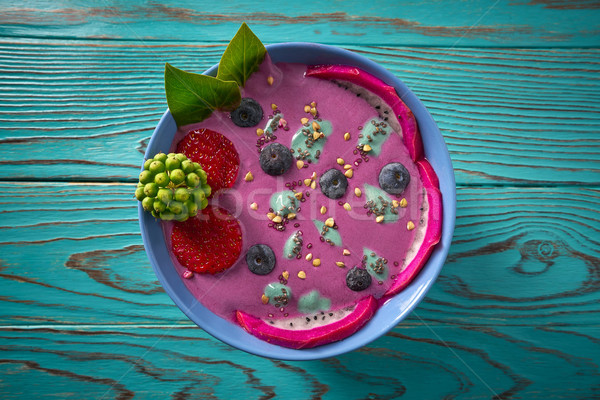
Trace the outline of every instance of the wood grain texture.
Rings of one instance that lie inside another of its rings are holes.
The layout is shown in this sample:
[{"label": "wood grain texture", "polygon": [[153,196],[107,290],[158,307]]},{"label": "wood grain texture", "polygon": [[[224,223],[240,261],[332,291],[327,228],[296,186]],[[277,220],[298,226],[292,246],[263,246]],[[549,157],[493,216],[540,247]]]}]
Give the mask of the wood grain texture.
[{"label": "wood grain texture", "polygon": [[599,368],[590,355],[600,350],[595,330],[584,327],[560,328],[524,327],[398,326],[382,338],[354,352],[320,361],[288,362],[264,359],[241,352],[212,339],[200,329],[165,325],[145,328],[101,328],[84,330],[64,328],[0,328],[0,374],[5,377],[0,386],[0,394],[5,399],[31,398],[45,392],[61,398],[80,398],[81,394],[94,399],[166,398],[181,399],[280,399],[443,399],[592,399],[598,397]]},{"label": "wood grain texture", "polygon": [[319,1],[304,3],[281,1],[277,3],[261,2],[226,4],[217,2],[173,1],[156,2],[107,0],[101,3],[75,2],[63,5],[36,0],[21,4],[16,3],[4,6],[0,17],[1,35],[9,37],[18,37],[91,39],[96,38],[111,39],[207,41],[227,42],[244,20],[266,42],[275,37],[279,41],[307,41],[346,44],[414,45],[423,46],[503,46],[514,47],[517,42],[521,46],[597,46],[599,24],[597,16],[598,2],[594,0],[567,1],[561,0],[443,1],[417,1],[393,2],[378,0],[370,2],[368,7],[362,2],[356,0],[341,2]]},{"label": "wood grain texture", "polygon": [[[600,156],[598,130],[600,126],[600,49],[462,49],[347,46],[380,63],[402,79],[424,102],[438,124],[447,142],[454,165],[458,184],[544,185],[549,183],[563,185],[600,184]],[[183,69],[200,72],[217,63],[225,46],[208,44],[186,45],[161,43],[123,42],[13,41],[0,39],[0,155],[0,178],[12,180],[136,181],[147,141],[166,107],[163,85],[163,65],[167,61]]]}]

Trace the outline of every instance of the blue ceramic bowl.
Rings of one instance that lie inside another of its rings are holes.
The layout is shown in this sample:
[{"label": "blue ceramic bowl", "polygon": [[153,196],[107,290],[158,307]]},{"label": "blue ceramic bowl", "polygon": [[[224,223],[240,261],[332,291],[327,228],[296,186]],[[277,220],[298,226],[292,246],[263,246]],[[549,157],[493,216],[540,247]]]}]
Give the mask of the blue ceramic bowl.
[{"label": "blue ceramic bowl", "polygon": [[[435,122],[425,107],[406,85],[385,69],[371,60],[352,52],[337,47],[308,43],[287,43],[266,46],[273,62],[292,62],[308,64],[342,64],[356,66],[378,77],[395,88],[397,92],[415,115],[422,135],[426,156],[438,175],[443,199],[443,228],[442,237],[425,266],[411,284],[381,307],[374,316],[360,331],[341,341],[310,349],[294,350],[267,343],[251,335],[238,326],[217,316],[200,304],[186,288],[171,261],[159,223],[139,206],[140,227],[146,251],[157,277],[168,294],[181,310],[197,325],[216,338],[234,347],[256,355],[283,360],[309,360],[335,356],[358,349],[385,334],[406,317],[424,297],[436,279],[446,259],[454,230],[456,206],[456,196],[454,174],[449,154],[443,138]],[[167,109],[153,133],[146,152],[147,159],[170,147],[176,131],[175,121]],[[217,66],[213,66],[205,74],[216,75]]]}]

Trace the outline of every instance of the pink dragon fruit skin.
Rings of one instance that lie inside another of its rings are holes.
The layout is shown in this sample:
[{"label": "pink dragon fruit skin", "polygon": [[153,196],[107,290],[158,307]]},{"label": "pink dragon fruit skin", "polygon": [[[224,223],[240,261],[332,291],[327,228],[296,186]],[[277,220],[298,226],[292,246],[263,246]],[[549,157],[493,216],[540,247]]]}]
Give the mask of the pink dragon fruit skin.
[{"label": "pink dragon fruit skin", "polygon": [[237,311],[236,316],[238,323],[247,331],[257,337],[270,343],[289,348],[297,349],[310,348],[341,340],[351,335],[364,326],[371,318],[374,314],[378,306],[377,301],[374,297],[368,296],[359,301],[353,311],[336,321],[326,325],[322,325],[311,329],[297,330],[284,329],[270,325],[266,322],[260,319],[241,311]]},{"label": "pink dragon fruit skin", "polygon": [[440,241],[442,233],[442,197],[439,188],[438,178],[429,162],[425,158],[416,162],[419,170],[427,197],[429,207],[428,212],[428,221],[427,228],[425,232],[423,242],[417,253],[413,259],[399,275],[393,285],[387,290],[382,299],[382,301],[398,293],[408,285],[425,264],[429,257],[435,245]]},{"label": "pink dragon fruit skin", "polygon": [[442,199],[437,175],[430,164],[425,158],[422,140],[414,114],[399,97],[394,88],[373,75],[354,67],[339,65],[308,66],[306,75],[322,79],[331,80],[346,81],[368,90],[385,102],[395,114],[401,127],[404,142],[412,159],[417,166],[422,180],[428,204],[427,217],[427,226],[422,243],[413,259],[397,277],[394,283],[379,300],[371,296],[366,297],[357,302],[355,308],[347,314],[333,322],[308,329],[287,329],[272,325],[261,319],[238,310],[236,316],[238,323],[251,334],[270,343],[289,348],[298,349],[310,348],[342,340],[359,330],[372,318],[378,307],[391,297],[403,290],[414,278],[426,263],[436,244],[440,241],[442,232]]},{"label": "pink dragon fruit skin", "polygon": [[309,66],[305,75],[318,78],[332,80],[343,80],[353,83],[366,89],[378,96],[391,107],[397,117],[401,127],[405,144],[414,163],[424,157],[424,151],[421,137],[416,120],[413,113],[399,97],[393,87],[388,85],[378,78],[366,72],[355,67],[340,65],[321,65],[317,66]]}]

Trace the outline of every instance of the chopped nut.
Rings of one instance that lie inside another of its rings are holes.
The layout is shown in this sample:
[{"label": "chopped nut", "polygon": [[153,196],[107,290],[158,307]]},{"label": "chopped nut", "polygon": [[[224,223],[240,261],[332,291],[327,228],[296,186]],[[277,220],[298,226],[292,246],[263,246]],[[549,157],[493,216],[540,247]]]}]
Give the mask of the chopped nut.
[{"label": "chopped nut", "polygon": [[281,223],[282,221],[282,217],[278,215],[276,216],[271,220],[275,223]]},{"label": "chopped nut", "polygon": [[301,192],[296,192],[294,195],[296,199],[301,200],[303,197],[303,193]]},{"label": "chopped nut", "polygon": [[357,197],[360,197],[362,194],[362,192],[360,188],[355,188],[354,192]]},{"label": "chopped nut", "polygon": [[314,179],[312,180],[316,179],[317,175],[316,172],[313,171],[312,175],[311,173],[311,179]]},{"label": "chopped nut", "polygon": [[407,228],[408,230],[412,230],[415,229],[415,225],[412,221],[408,221],[407,224]]},{"label": "chopped nut", "polygon": [[260,136],[264,134],[264,130],[260,128],[259,127],[256,131],[257,136]]},{"label": "chopped nut", "polygon": [[314,101],[313,100],[310,104],[311,107],[316,107],[316,102]]},{"label": "chopped nut", "polygon": [[378,215],[380,216],[377,216],[375,220],[376,220],[377,223],[381,223],[384,219],[384,216],[382,215]]},{"label": "chopped nut", "polygon": [[313,117],[316,116],[317,112],[317,111],[315,107],[311,107],[310,109],[310,113]]},{"label": "chopped nut", "polygon": [[371,146],[367,144],[364,145],[362,150],[365,152],[368,152],[372,150]]},{"label": "chopped nut", "polygon": [[351,211],[351,206],[350,204],[346,202],[345,204],[344,202],[343,208],[347,211]]},{"label": "chopped nut", "polygon": [[350,140],[350,134],[351,133],[347,132],[345,133],[344,134],[344,140],[346,141]]},{"label": "chopped nut", "polygon": [[255,202],[254,202],[250,204],[250,208],[253,210],[257,210],[258,208],[258,204]]},{"label": "chopped nut", "polygon": [[312,182],[312,179],[308,178],[306,179],[304,179],[303,183],[304,181],[304,183],[307,187],[311,187],[310,186]]},{"label": "chopped nut", "polygon": [[337,158],[336,162],[338,163],[336,164],[343,165],[344,165],[345,161],[341,158]]},{"label": "chopped nut", "polygon": [[307,261],[311,261],[313,256],[312,253],[308,253],[305,257],[305,258]]},{"label": "chopped nut", "polygon": [[267,83],[270,85],[273,85],[274,80],[273,76],[269,76],[267,79]]},{"label": "chopped nut", "polygon": [[392,200],[392,205],[394,208],[398,208],[400,204],[397,200]]},{"label": "chopped nut", "polygon": [[320,259],[317,258],[312,261],[313,266],[317,267],[321,265],[321,263]]},{"label": "chopped nut", "polygon": [[335,224],[335,222],[333,218],[332,217],[328,218],[325,222],[325,225],[329,227],[333,227]]},{"label": "chopped nut", "polygon": [[399,202],[401,208],[406,208],[407,206],[407,200],[404,198],[400,200],[400,204]]},{"label": "chopped nut", "polygon": [[311,190],[312,189],[316,189],[316,181],[313,180],[310,185]]},{"label": "chopped nut", "polygon": [[296,165],[298,169],[302,169],[303,168],[305,163],[304,162],[303,160],[297,160]]},{"label": "chopped nut", "polygon": [[344,175],[348,178],[352,178],[353,174],[353,169],[347,169],[344,173]]},{"label": "chopped nut", "polygon": [[246,182],[254,181],[253,180],[254,178],[252,173],[250,172],[248,172],[245,176],[245,178],[244,178]]},{"label": "chopped nut", "polygon": [[304,117],[302,119],[301,117],[301,121],[300,119],[302,125],[304,125],[308,124],[309,120],[308,118]]},{"label": "chopped nut", "polygon": [[345,267],[345,263],[343,262],[337,262],[335,263],[338,267],[343,268]]},{"label": "chopped nut", "polygon": [[343,255],[345,256],[349,256],[351,254],[349,250],[345,249],[343,251]]},{"label": "chopped nut", "polygon": [[276,216],[276,214],[270,212],[266,214],[268,215],[267,216],[269,220],[273,220]]},{"label": "chopped nut", "polygon": [[312,124],[312,129],[316,131],[320,131],[321,130],[321,126],[317,123],[319,122],[313,121]]},{"label": "chopped nut", "polygon": [[352,167],[352,165],[350,164],[345,164],[343,168],[346,170],[351,169]]},{"label": "chopped nut", "polygon": [[269,297],[268,297],[264,294],[262,294],[261,299],[262,304],[267,304],[269,301]]},{"label": "chopped nut", "polygon": [[320,212],[323,216],[327,211],[327,208],[325,206],[321,206],[320,211]]},{"label": "chopped nut", "polygon": [[304,112],[309,113],[310,111],[310,107],[311,109],[310,105],[305,105],[304,108]]},{"label": "chopped nut", "polygon": [[317,131],[313,131],[313,140],[317,140],[321,137],[321,133]]},{"label": "chopped nut", "polygon": [[276,104],[272,103],[271,106],[271,107],[273,111],[277,110],[277,108],[278,108]]},{"label": "chopped nut", "polygon": [[286,271],[283,271],[282,275],[285,280],[287,280],[289,277],[289,273],[286,269]]},{"label": "chopped nut", "polygon": [[288,213],[287,216],[288,219],[291,220],[295,219],[296,218],[296,214],[294,213]]},{"label": "chopped nut", "polygon": [[299,277],[297,278],[304,279],[306,278],[306,274],[305,272],[301,270],[302,271],[299,271],[297,275]]}]

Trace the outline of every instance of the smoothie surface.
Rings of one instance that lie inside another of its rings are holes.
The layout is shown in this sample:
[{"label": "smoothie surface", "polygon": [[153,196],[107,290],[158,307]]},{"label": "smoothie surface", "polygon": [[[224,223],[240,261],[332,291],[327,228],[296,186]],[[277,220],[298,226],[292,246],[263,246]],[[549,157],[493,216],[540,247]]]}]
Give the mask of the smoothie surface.
[{"label": "smoothie surface", "polygon": [[[356,303],[367,295],[380,299],[410,261],[421,244],[424,228],[425,192],[416,166],[403,143],[402,132],[391,128],[390,115],[344,86],[335,82],[305,76],[307,65],[283,63],[272,64],[267,56],[260,69],[251,76],[242,90],[242,97],[249,97],[259,102],[263,110],[263,119],[257,126],[242,128],[232,122],[228,112],[214,112],[207,120],[178,128],[171,150],[175,151],[177,143],[191,130],[209,129],[220,133],[232,141],[240,157],[239,174],[232,188],[213,194],[209,203],[225,208],[238,219],[243,232],[241,257],[231,268],[217,275],[193,274],[191,279],[182,279],[199,302],[219,316],[233,322],[237,310],[265,319],[300,316],[320,311],[336,310]],[[259,162],[260,149],[272,142],[281,143],[294,151],[294,165],[281,176],[269,176],[261,168]],[[381,168],[392,162],[402,163],[410,174],[410,183],[400,195],[391,195],[380,189],[378,179]],[[248,269],[245,256],[248,249],[255,244],[266,244],[274,251],[276,258],[275,270],[266,275],[256,275]],[[348,176],[348,187],[343,196],[335,200],[326,197],[320,190],[319,179],[329,169],[337,169]],[[350,290],[346,284],[346,273],[355,266],[366,268],[372,277],[371,286],[359,292]],[[317,123],[322,136],[308,146],[303,128],[313,134],[313,122]],[[169,249],[173,222],[162,221],[162,225]],[[283,287],[290,296],[286,304],[272,300]],[[183,275],[186,269],[172,254],[172,261],[179,274]],[[267,216],[268,212],[281,216],[283,223],[275,223]],[[360,151],[365,143],[372,148],[368,151]],[[259,128],[265,132],[257,135]]]}]

